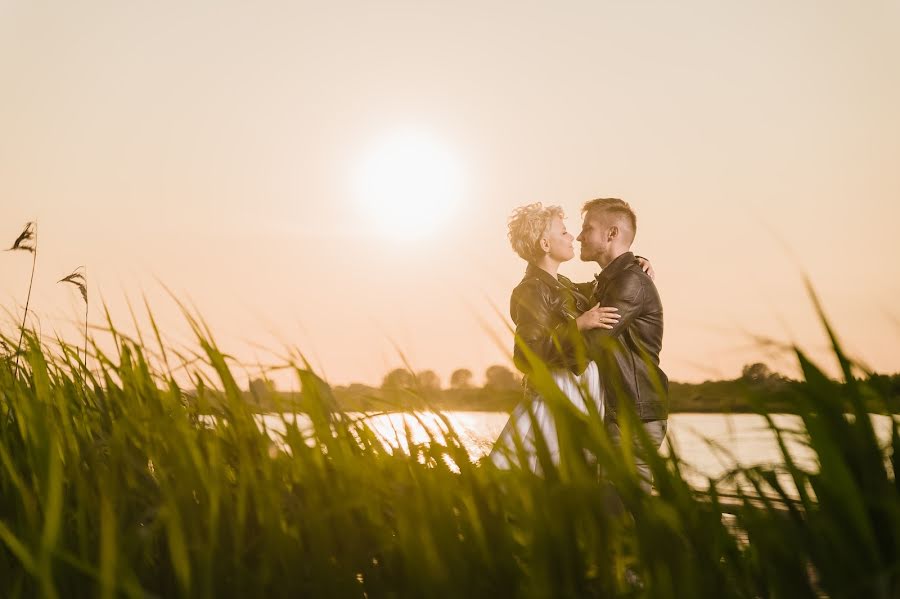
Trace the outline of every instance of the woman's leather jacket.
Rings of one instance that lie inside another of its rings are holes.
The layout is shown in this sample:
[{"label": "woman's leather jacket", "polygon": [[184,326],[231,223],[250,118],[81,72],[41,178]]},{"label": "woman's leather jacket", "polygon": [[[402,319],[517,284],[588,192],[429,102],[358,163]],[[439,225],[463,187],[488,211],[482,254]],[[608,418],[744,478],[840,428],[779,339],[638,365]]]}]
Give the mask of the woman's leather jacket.
[{"label": "woman's leather jacket", "polygon": [[510,315],[516,327],[515,332],[516,339],[513,356],[516,367],[527,375],[532,370],[525,347],[551,369],[567,369],[577,373],[583,372],[587,364],[586,349],[577,327],[575,319],[590,307],[588,298],[567,278],[561,275],[557,278],[533,264],[529,264],[524,277],[513,291],[510,302]]}]

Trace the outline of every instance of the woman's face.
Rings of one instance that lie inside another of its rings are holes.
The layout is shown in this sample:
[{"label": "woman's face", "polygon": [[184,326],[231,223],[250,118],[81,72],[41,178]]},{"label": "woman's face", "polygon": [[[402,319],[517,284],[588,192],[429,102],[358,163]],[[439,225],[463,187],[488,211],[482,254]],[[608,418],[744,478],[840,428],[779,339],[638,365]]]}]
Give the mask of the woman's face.
[{"label": "woman's face", "polygon": [[548,253],[550,258],[558,262],[564,262],[570,260],[574,257],[573,236],[566,229],[562,218],[557,216],[552,219],[549,231],[542,241],[542,245]]}]

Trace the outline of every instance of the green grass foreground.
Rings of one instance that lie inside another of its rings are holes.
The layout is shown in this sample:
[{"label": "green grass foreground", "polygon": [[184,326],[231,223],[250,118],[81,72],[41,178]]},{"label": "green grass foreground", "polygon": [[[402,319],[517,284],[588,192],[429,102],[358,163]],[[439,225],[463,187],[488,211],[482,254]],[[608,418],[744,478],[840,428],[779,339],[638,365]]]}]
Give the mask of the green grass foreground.
[{"label": "green grass foreground", "polygon": [[[714,484],[699,490],[686,484],[679,459],[650,452],[658,493],[643,492],[634,472],[630,450],[611,447],[602,426],[574,412],[548,390],[567,442],[558,468],[541,456],[544,476],[469,462],[466,450],[450,432],[445,441],[411,446],[410,454],[389,451],[366,425],[334,410],[330,388],[307,369],[296,368],[314,428],[303,431],[287,421],[282,452],[258,426],[223,354],[194,321],[203,364],[191,364],[197,389],[188,395],[142,344],[115,333],[118,355],[104,355],[95,348],[90,371],[85,371],[73,346],[50,350],[27,334],[17,373],[11,357],[0,359],[0,596],[7,597],[494,597],[900,597],[900,490],[895,476],[900,438],[896,421],[886,448],[876,439],[866,407],[880,402],[874,391],[851,377],[851,365],[834,343],[846,381],[832,381],[798,351],[805,378],[794,399],[807,429],[777,432],[780,440],[796,434],[813,448],[820,464],[816,472],[803,471],[788,458],[780,468],[746,468],[732,474],[750,482],[732,498],[719,497]],[[203,370],[217,373],[216,392],[204,383]],[[208,412],[219,416],[215,427],[204,423]],[[787,478],[797,493],[782,486]]]}]

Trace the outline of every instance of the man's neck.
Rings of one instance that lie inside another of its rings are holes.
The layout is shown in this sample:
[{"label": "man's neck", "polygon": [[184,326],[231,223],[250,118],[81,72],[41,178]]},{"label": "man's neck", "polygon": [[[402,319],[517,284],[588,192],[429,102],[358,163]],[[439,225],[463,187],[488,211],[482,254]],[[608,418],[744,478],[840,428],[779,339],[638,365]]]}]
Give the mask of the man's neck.
[{"label": "man's neck", "polygon": [[597,262],[601,269],[603,269],[607,267],[618,258],[629,251],[629,249],[617,249],[612,251],[609,255],[603,257],[602,260],[605,260],[605,264],[598,260]]}]

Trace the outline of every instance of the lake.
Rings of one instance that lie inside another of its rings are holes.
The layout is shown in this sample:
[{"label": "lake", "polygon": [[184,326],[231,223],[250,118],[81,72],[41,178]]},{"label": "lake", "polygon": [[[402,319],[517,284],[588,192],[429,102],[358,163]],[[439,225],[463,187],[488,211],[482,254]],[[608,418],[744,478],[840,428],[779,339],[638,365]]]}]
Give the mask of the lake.
[{"label": "lake", "polygon": [[[693,485],[705,487],[710,477],[716,478],[736,465],[778,464],[783,461],[777,442],[763,417],[753,414],[678,413],[670,415],[667,439],[663,446],[663,453],[668,453],[670,443],[687,467],[684,476]],[[486,455],[499,435],[509,416],[506,412],[481,412],[452,411],[444,413],[465,445],[473,460]],[[441,438],[441,422],[436,414],[428,412],[379,414],[367,417],[369,424],[389,445],[406,450],[404,427],[409,427],[414,442],[424,443],[430,439],[429,430],[434,438]],[[807,446],[789,438],[788,446],[790,454],[801,467],[816,468],[815,457]],[[873,414],[873,424],[880,440],[886,445],[890,442],[890,417]],[[284,422],[279,414],[260,415],[260,423],[264,423],[275,440],[284,429]],[[772,419],[780,428],[798,430],[802,429],[802,421],[797,415],[775,414]],[[290,420],[295,417],[301,429],[310,426],[306,415],[286,414],[285,419]]]}]

